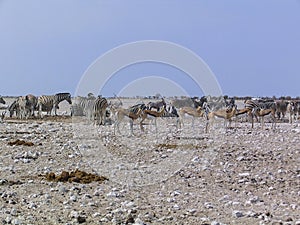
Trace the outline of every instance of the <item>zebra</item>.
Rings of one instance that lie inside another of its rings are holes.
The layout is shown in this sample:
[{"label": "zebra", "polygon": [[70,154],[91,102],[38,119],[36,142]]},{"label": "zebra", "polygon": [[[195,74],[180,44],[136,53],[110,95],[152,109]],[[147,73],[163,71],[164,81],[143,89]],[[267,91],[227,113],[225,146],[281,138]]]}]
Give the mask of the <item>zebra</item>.
[{"label": "zebra", "polygon": [[33,116],[34,118],[34,112],[36,108],[38,100],[39,99],[35,96],[31,94],[29,94],[25,96],[27,103],[26,102],[27,106],[27,107],[29,110],[30,116]]},{"label": "zebra", "polygon": [[287,107],[287,111],[289,114],[289,123],[293,124],[291,123],[293,123],[293,119],[296,120],[297,116],[298,106],[299,102],[297,105],[297,102],[293,101],[289,101]]},{"label": "zebra", "polygon": [[207,102],[207,100],[206,96],[202,96],[200,99],[197,97],[192,97],[191,99],[193,103],[194,108],[196,108],[196,110],[199,106],[202,107],[203,107],[204,102]]},{"label": "zebra", "polygon": [[17,105],[19,109],[19,113],[18,117],[21,119],[28,119],[28,118],[30,114],[30,109],[28,99],[27,100],[26,96],[20,96],[17,100]]},{"label": "zebra", "polygon": [[53,111],[55,116],[57,115],[58,104],[63,101],[65,100],[70,104],[72,104],[71,95],[70,93],[58,93],[54,95],[43,95],[38,97],[37,105],[38,107],[40,118],[43,107],[45,107],[48,115],[49,114],[51,115],[52,110]]},{"label": "zebra", "polygon": [[94,104],[96,99],[93,94],[89,93],[88,96],[89,97],[84,97],[78,96],[75,98],[74,103],[72,106],[73,109],[76,109],[76,113],[77,113],[80,115],[86,116],[88,119],[92,121],[93,119],[93,110]]},{"label": "zebra", "polygon": [[93,107],[93,120],[95,120],[96,125],[105,125],[106,119],[106,108],[108,107],[108,103],[106,98],[103,98],[100,94],[94,102]]},{"label": "zebra", "polygon": [[168,105],[165,110],[162,116],[163,117],[179,117],[179,115],[177,109],[174,107],[176,106]]},{"label": "zebra", "polygon": [[19,118],[23,119],[24,118],[28,119],[30,116],[34,116],[34,110],[36,109],[37,101],[37,97],[36,97],[33,95],[29,94],[25,96],[19,96],[16,100],[12,102],[10,106],[8,108],[10,118],[11,117],[13,116],[14,112],[16,113],[16,117]]},{"label": "zebra", "polygon": [[1,113],[0,118],[0,122],[2,123],[3,122],[5,117],[6,111],[5,111]]},{"label": "zebra", "polygon": [[295,109],[297,117],[298,119],[300,115],[300,101],[296,101],[295,103],[296,103]]},{"label": "zebra", "polygon": [[[275,119],[276,109],[276,103],[273,101],[263,101],[251,100],[247,100],[243,103],[245,103],[245,107],[248,111],[248,114],[250,117],[252,125],[251,127],[252,127],[253,129],[254,125],[253,117],[256,116],[262,117],[271,113],[272,119],[275,124],[276,122],[276,117]],[[262,110],[268,110],[268,113],[265,111]],[[276,123],[275,126],[276,128]],[[266,113],[268,114],[265,114]]]},{"label": "zebra", "polygon": [[27,96],[19,96],[16,100],[15,99],[9,107],[8,106],[9,116],[12,117],[15,111],[16,115],[16,117],[20,119],[26,118],[27,119],[29,117],[30,113],[29,114],[30,109],[29,107],[29,103],[26,97]]},{"label": "zebra", "polygon": [[158,110],[162,107],[166,108],[166,103],[164,99],[162,97],[162,100],[157,102],[149,102],[147,105],[148,109],[151,110],[154,108],[154,109]]},{"label": "zebra", "polygon": [[16,112],[16,116],[20,115],[19,114],[19,106],[17,102],[17,100],[14,100],[9,106],[7,110],[8,110],[9,114],[9,117],[13,117],[14,113],[15,112]]},{"label": "zebra", "polygon": [[1,97],[3,96],[0,96],[0,103],[2,104],[6,104],[5,100]]},{"label": "zebra", "polygon": [[281,101],[277,101],[276,104],[276,112],[278,119],[279,119],[283,120],[285,116],[287,109],[288,104],[289,102],[282,100]]}]

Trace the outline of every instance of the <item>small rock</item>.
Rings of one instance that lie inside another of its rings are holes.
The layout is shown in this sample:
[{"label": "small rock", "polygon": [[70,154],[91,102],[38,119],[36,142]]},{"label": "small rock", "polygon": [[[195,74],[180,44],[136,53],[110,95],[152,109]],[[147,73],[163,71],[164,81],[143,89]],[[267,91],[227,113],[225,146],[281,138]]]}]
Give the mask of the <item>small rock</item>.
[{"label": "small rock", "polygon": [[211,225],[222,225],[220,223],[216,221],[213,221],[212,220]]},{"label": "small rock", "polygon": [[8,224],[11,223],[12,219],[10,216],[7,216],[4,221]]},{"label": "small rock", "polygon": [[174,209],[179,210],[180,208],[180,206],[176,204],[173,206]]},{"label": "small rock", "polygon": [[16,225],[22,224],[21,223],[18,219],[14,219],[11,221],[11,224]]},{"label": "small rock", "polygon": [[77,217],[77,222],[81,224],[81,223],[85,223],[86,221],[86,217],[80,216]]},{"label": "small rock", "polygon": [[143,222],[140,218],[136,218],[134,221],[134,224],[132,225],[144,225],[147,224]]},{"label": "small rock", "polygon": [[71,217],[69,218],[78,218],[79,217],[79,213],[76,211],[71,211],[69,216]]},{"label": "small rock", "polygon": [[11,208],[10,215],[15,216],[17,215],[17,212],[15,208],[13,208],[12,210]]},{"label": "small rock", "polygon": [[211,204],[213,203],[207,202],[205,203],[204,204],[205,208],[210,209],[214,208],[215,207]]},{"label": "small rock", "polygon": [[77,200],[77,199],[76,195],[71,195],[70,198],[71,201],[76,202]]},{"label": "small rock", "polygon": [[237,218],[243,217],[245,215],[240,211],[235,210],[235,211],[232,212],[232,215]]},{"label": "small rock", "polygon": [[107,195],[107,197],[117,197],[118,195],[116,192],[112,191],[113,192],[109,192]]},{"label": "small rock", "polygon": [[244,177],[250,176],[250,173],[246,172],[247,173],[239,173],[239,176]]}]

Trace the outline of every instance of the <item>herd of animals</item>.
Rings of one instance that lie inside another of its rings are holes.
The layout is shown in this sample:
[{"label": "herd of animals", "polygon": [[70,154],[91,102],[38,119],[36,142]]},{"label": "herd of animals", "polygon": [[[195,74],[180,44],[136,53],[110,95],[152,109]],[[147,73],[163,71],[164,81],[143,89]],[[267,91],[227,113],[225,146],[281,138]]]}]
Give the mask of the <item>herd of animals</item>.
[{"label": "herd of animals", "polygon": [[[205,131],[208,132],[215,118],[220,118],[224,119],[224,125],[227,130],[232,120],[240,115],[246,115],[253,129],[254,123],[254,119],[261,122],[261,127],[264,128],[264,116],[270,115],[273,130],[276,128],[276,121],[283,121],[287,113],[289,122],[292,123],[298,119],[300,115],[300,102],[295,100],[274,100],[268,99],[260,100],[246,99],[244,102],[244,107],[238,108],[233,98],[227,100],[223,96],[218,97],[204,96],[200,98],[196,97],[183,99],[174,99],[167,104],[164,98],[153,102],[136,104],[128,108],[124,108],[121,99],[117,97],[117,101],[110,102],[105,98],[100,95],[96,97],[91,93],[84,97],[79,96],[72,98],[70,93],[58,93],[53,95],[44,95],[37,97],[31,94],[24,96],[17,97],[1,114],[2,121],[7,117],[15,117],[20,119],[39,118],[43,118],[43,111],[50,115],[57,116],[57,112],[60,102],[67,101],[70,105],[71,116],[83,116],[96,125],[106,125],[108,120],[114,127],[114,133],[120,132],[119,125],[125,118],[129,118],[130,127],[130,131],[133,135],[133,125],[136,121],[140,126],[141,131],[144,131],[145,120],[149,119],[153,121],[157,132],[156,119],[160,117],[172,117],[176,118],[176,127],[181,128],[184,124],[184,120],[186,114],[192,117],[192,125],[193,127],[195,118],[203,117],[206,122]],[[0,95],[0,104],[6,104],[5,100]]]}]

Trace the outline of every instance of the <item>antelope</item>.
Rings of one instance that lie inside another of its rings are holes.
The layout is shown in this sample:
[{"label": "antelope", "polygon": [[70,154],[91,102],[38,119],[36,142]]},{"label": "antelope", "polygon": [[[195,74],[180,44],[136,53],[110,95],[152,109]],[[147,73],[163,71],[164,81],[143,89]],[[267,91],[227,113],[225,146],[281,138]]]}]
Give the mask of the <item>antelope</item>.
[{"label": "antelope", "polygon": [[249,116],[250,110],[247,108],[244,108],[240,109],[236,109],[235,118],[235,127],[237,122],[238,116],[246,114]]},{"label": "antelope", "polygon": [[187,114],[191,116],[192,116],[192,127],[194,127],[194,123],[195,117],[202,117],[204,116],[204,112],[201,106],[196,107],[198,108],[188,107],[183,107],[179,109],[179,127],[181,127],[181,125],[184,125],[183,118],[185,114]]},{"label": "antelope", "polygon": [[260,102],[255,100],[246,100],[245,103],[245,108],[249,110],[248,112],[248,116],[250,117],[252,125],[251,127],[254,128],[254,122],[253,117],[255,116],[257,119],[259,113],[254,113],[254,111],[259,111],[256,109],[270,109],[272,111],[272,115],[273,115],[273,113],[275,118],[276,107],[276,103],[273,101]]},{"label": "antelope", "polygon": [[142,118],[140,122],[140,126],[142,131],[144,131],[143,125],[143,121],[148,118],[149,119],[154,119],[154,123],[156,131],[157,134],[157,123],[156,121],[158,117],[162,117],[165,111],[165,107],[162,107],[160,111],[155,111],[148,109],[143,110],[141,117]]},{"label": "antelope", "polygon": [[237,107],[236,105],[232,106],[231,106],[225,109],[220,109],[215,111],[207,112],[206,117],[207,117],[206,128],[206,134],[208,131],[209,125],[212,127],[215,117],[222,118],[224,119],[224,124],[226,131],[228,127],[226,121],[227,123],[227,119],[229,123],[229,127],[231,124],[231,118],[235,116],[236,115]]},{"label": "antelope", "polygon": [[264,128],[264,116],[271,114],[272,122],[272,128],[275,129],[276,127],[276,120],[275,116],[276,110],[273,108],[268,108],[264,109],[259,107],[257,107],[253,109],[253,113],[257,116],[261,118],[261,126],[263,130]]},{"label": "antelope", "polygon": [[[128,108],[130,109],[118,108],[114,109],[115,113],[114,133],[115,135],[116,133],[116,128],[120,134],[119,124],[122,122],[125,117],[128,117],[130,120],[130,127],[131,135],[133,135],[133,122],[138,119],[146,108],[145,104],[139,104]],[[142,124],[140,124],[140,127],[142,131],[143,129]]]}]

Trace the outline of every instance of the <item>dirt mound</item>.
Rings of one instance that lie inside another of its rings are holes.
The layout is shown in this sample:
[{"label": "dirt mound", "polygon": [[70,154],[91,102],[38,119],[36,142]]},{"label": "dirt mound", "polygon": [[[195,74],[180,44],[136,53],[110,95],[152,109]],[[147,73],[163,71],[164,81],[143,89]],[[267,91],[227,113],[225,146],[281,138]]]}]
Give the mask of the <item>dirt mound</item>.
[{"label": "dirt mound", "polygon": [[83,183],[85,184],[93,182],[99,182],[101,183],[109,179],[103,176],[99,176],[95,174],[93,174],[78,170],[74,170],[76,171],[67,172],[69,171],[62,171],[61,174],[60,174],[56,176],[53,172],[49,173],[46,174],[45,177],[47,181],[58,182],[70,182]]},{"label": "dirt mound", "polygon": [[29,142],[22,140],[17,139],[17,140],[9,142],[8,141],[8,145],[12,146],[17,145],[30,146],[34,146],[34,143],[30,142]]}]

